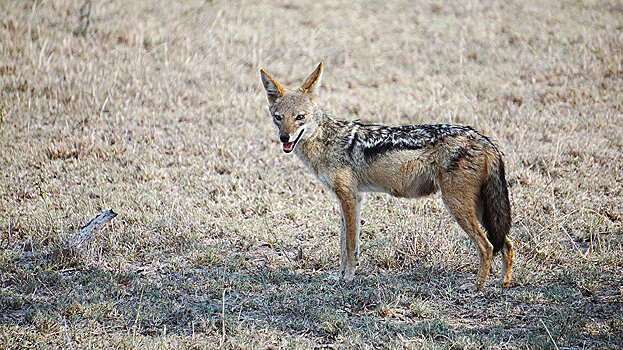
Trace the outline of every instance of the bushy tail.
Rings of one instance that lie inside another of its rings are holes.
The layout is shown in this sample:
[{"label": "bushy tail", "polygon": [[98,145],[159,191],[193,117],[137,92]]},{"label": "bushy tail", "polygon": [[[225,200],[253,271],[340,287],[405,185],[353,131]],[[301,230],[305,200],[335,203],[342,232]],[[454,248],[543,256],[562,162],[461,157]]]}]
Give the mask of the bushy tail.
[{"label": "bushy tail", "polygon": [[505,170],[503,161],[499,158],[499,164],[490,172],[489,177],[483,185],[481,192],[482,208],[482,223],[487,233],[487,237],[489,241],[493,246],[493,252],[494,254],[501,250],[505,243],[505,237],[509,232],[511,225],[511,213],[506,180],[505,177]]}]

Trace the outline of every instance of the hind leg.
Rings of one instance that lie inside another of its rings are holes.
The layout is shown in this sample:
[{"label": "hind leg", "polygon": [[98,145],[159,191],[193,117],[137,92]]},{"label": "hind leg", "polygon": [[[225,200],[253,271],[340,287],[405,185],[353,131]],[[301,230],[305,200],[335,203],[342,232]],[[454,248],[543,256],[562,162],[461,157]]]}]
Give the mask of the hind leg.
[{"label": "hind leg", "polygon": [[502,263],[502,271],[501,276],[499,280],[499,284],[503,287],[508,287],[510,283],[511,273],[512,275],[513,259],[513,245],[509,238],[505,236],[505,243],[502,249],[502,254],[503,258]]},{"label": "hind leg", "polygon": [[453,193],[453,191],[447,191],[451,193],[443,193],[442,189],[442,197],[446,206],[457,222],[473,241],[478,249],[480,264],[476,283],[472,285],[465,285],[461,288],[468,288],[474,290],[481,290],[484,286],[491,265],[493,253],[493,247],[480,227],[477,220],[476,213],[476,206],[474,200],[464,193]]}]

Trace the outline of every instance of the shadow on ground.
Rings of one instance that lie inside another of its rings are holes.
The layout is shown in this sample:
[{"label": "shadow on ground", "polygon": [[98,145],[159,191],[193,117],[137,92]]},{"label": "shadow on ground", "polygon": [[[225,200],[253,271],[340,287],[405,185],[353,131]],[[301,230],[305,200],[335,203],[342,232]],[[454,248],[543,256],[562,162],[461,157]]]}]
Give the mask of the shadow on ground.
[{"label": "shadow on ground", "polygon": [[[105,328],[104,332],[136,332],[144,336],[203,334],[217,338],[225,331],[228,336],[234,336],[242,329],[264,329],[296,339],[307,339],[319,344],[339,343],[345,337],[378,346],[415,340],[448,346],[552,347],[556,346],[581,347],[614,347],[622,342],[623,316],[618,296],[584,290],[571,282],[574,271],[570,271],[565,280],[559,278],[537,284],[517,285],[505,290],[491,285],[476,293],[459,290],[458,286],[466,277],[437,265],[421,264],[407,271],[385,270],[364,271],[351,283],[334,281],[328,272],[257,266],[242,270],[234,266],[205,267],[178,270],[147,266],[124,272],[91,267],[51,269],[37,262],[14,259],[11,272],[2,275],[1,322],[4,327],[17,326],[33,332],[49,331],[62,325],[81,328]],[[621,276],[601,276],[615,285],[621,285]],[[587,271],[575,271],[580,276]]]}]

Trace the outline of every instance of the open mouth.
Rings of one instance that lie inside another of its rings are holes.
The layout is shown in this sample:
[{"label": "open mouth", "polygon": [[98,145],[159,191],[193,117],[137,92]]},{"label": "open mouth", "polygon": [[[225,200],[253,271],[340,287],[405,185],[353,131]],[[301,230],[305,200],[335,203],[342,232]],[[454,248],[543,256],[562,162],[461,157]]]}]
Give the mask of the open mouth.
[{"label": "open mouth", "polygon": [[293,151],[297,142],[298,142],[305,130],[303,129],[299,134],[296,139],[292,142],[289,142],[283,143],[283,150],[285,153],[289,153]]}]

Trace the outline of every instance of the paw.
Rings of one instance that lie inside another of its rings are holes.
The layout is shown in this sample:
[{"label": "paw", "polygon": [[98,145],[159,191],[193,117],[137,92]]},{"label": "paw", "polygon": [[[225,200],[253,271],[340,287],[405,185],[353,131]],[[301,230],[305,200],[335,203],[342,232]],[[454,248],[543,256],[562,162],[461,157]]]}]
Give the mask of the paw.
[{"label": "paw", "polygon": [[510,283],[510,280],[504,280],[504,278],[498,278],[500,279],[496,279],[495,284],[499,286],[505,288],[509,287]]},{"label": "paw", "polygon": [[469,291],[474,292],[482,290],[484,286],[484,282],[482,283],[467,283],[463,284],[458,288],[461,290]]},{"label": "paw", "polygon": [[352,281],[353,280],[355,276],[355,272],[354,269],[350,270],[351,271],[346,270],[341,273],[341,280],[348,282]]},{"label": "paw", "polygon": [[339,275],[339,279],[343,281],[352,281],[354,278],[357,264],[356,263],[354,264],[346,264],[346,266],[341,268],[340,271]]}]

